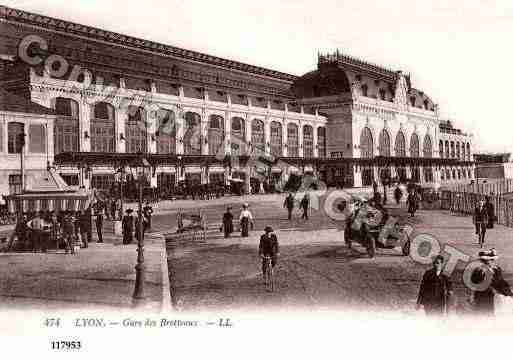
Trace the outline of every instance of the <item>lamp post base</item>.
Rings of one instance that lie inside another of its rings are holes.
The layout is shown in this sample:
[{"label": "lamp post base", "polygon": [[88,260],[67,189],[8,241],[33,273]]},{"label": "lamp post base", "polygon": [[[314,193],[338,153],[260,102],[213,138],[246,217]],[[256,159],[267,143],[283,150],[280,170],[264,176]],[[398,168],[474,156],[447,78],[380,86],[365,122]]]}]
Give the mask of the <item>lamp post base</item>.
[{"label": "lamp post base", "polygon": [[136,272],[136,276],[135,287],[134,291],[133,296],[132,296],[134,300],[143,300],[145,297],[144,292],[145,270],[145,266],[142,264],[138,264],[135,266]]}]

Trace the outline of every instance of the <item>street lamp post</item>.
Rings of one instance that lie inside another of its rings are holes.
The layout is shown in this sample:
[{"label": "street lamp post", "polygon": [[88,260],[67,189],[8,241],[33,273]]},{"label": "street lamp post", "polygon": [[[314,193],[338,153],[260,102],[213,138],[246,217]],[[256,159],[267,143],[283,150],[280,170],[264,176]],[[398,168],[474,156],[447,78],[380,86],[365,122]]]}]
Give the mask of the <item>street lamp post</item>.
[{"label": "street lamp post", "polygon": [[137,263],[135,267],[136,271],[136,278],[133,299],[138,300],[144,299],[145,264],[144,263],[144,235],[142,215],[144,176],[150,165],[146,159],[141,156],[138,160],[138,162],[135,167],[137,172],[139,185],[138,206],[137,239]]}]

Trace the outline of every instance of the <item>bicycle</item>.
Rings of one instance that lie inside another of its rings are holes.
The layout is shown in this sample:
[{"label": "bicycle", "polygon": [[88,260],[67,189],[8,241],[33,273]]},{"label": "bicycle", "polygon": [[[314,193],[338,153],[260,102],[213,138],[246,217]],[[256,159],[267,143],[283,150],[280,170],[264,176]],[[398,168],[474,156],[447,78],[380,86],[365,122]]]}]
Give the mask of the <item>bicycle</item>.
[{"label": "bicycle", "polygon": [[273,292],[275,288],[274,272],[272,264],[272,257],[270,256],[263,256],[264,262],[264,280],[267,287],[271,292]]}]

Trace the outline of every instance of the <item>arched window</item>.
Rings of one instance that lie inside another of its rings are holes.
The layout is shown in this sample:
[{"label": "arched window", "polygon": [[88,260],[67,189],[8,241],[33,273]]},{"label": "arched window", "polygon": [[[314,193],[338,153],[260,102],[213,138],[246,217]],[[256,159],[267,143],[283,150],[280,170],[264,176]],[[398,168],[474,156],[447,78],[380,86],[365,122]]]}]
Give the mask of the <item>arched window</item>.
[{"label": "arched window", "polygon": [[54,125],[54,151],[56,155],[62,152],[79,152],[79,107],[77,102],[73,100],[59,97],[55,99],[55,111],[57,115]]},{"label": "arched window", "polygon": [[223,156],[224,154],[224,117],[217,115],[212,115],[209,117],[208,138],[208,151],[209,155],[215,155],[221,152]]},{"label": "arched window", "polygon": [[402,131],[398,131],[395,142],[395,156],[398,157],[406,157],[406,150],[405,137]]},{"label": "arched window", "polygon": [[265,141],[264,126],[264,122],[261,120],[257,119],[253,119],[252,123],[251,140],[253,148],[263,152],[265,151]]},{"label": "arched window", "polygon": [[233,117],[231,120],[231,153],[235,156],[239,156],[246,153],[246,141],[245,126],[245,122],[243,118],[239,117]]},{"label": "arched window", "polygon": [[8,153],[12,154],[21,153],[23,146],[23,141],[26,139],[22,139],[24,132],[24,124],[16,122],[8,122]]},{"label": "arched window", "polygon": [[467,146],[467,161],[471,161],[470,145],[470,143],[467,143],[466,148]]},{"label": "arched window", "polygon": [[270,146],[271,154],[276,157],[281,157],[283,153],[282,148],[282,127],[281,123],[274,121],[272,121],[270,125]]},{"label": "arched window", "polygon": [[324,127],[318,127],[317,130],[317,135],[318,153],[318,157],[323,158],[327,157],[326,156],[326,128]]},{"label": "arched window", "polygon": [[454,158],[455,156],[455,145],[453,141],[451,141],[450,143],[450,147],[451,153],[450,151],[451,158]]},{"label": "arched window", "polygon": [[447,139],[445,142],[445,158],[450,158],[450,153],[449,142]]},{"label": "arched window", "polygon": [[303,128],[303,144],[304,156],[305,158],[309,158],[313,157],[314,153],[313,148],[313,130],[312,126],[306,124]]},{"label": "arched window", "polygon": [[183,141],[184,147],[184,155],[201,155],[201,135],[200,128],[201,116],[194,112],[186,112],[184,117],[185,121],[185,128]]},{"label": "arched window", "polygon": [[388,157],[391,155],[390,146],[390,137],[388,133],[385,129],[383,129],[380,134],[379,139],[379,152],[380,156],[384,156]]},{"label": "arched window", "polygon": [[360,139],[360,151],[361,153],[360,157],[363,158],[372,158],[373,156],[373,139],[372,134],[369,128],[365,127],[362,132]]},{"label": "arched window", "polygon": [[439,142],[439,157],[442,158],[444,157],[443,142],[441,139]]},{"label": "arched window", "polygon": [[462,160],[466,160],[466,154],[465,143],[461,142],[461,156]]},{"label": "arched window", "polygon": [[420,155],[419,143],[419,139],[417,134],[413,133],[411,137],[410,144],[410,156],[414,158],[418,158]]},{"label": "arched window", "polygon": [[128,106],[128,118],[125,125],[126,149],[126,153],[143,153],[147,152],[147,127],[146,112],[143,108],[134,106]]},{"label": "arched window", "polygon": [[456,158],[460,159],[460,142],[456,142]]},{"label": "arched window", "polygon": [[427,158],[431,158],[433,153],[431,137],[427,134],[426,134],[424,138],[423,149],[423,157]]},{"label": "arched window", "polygon": [[93,108],[93,117],[91,120],[91,152],[116,152],[115,147],[115,111],[113,105],[103,102],[97,102]]},{"label": "arched window", "polygon": [[299,156],[298,133],[298,127],[296,124],[290,123],[287,126],[287,141],[288,157],[297,157]]},{"label": "arched window", "polygon": [[157,147],[157,153],[168,154],[176,154],[176,125],[175,116],[174,112],[166,109],[159,109],[156,111],[157,127],[156,137]]}]

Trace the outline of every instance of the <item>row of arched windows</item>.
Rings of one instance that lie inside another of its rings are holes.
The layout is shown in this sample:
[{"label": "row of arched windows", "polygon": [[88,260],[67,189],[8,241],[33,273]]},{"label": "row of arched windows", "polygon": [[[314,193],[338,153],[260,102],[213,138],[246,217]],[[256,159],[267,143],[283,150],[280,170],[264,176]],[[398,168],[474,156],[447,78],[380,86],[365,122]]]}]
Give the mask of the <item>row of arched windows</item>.
[{"label": "row of arched windows", "polygon": [[467,143],[458,141],[440,140],[439,143],[439,154],[440,158],[455,158],[470,161],[471,159],[470,143]]},{"label": "row of arched windows", "polygon": [[[210,115],[208,123],[207,138],[201,139],[201,116],[194,112],[186,112],[184,116],[184,127],[183,135],[184,155],[201,155],[203,146],[208,146],[208,154],[213,155],[224,151],[225,126],[223,117],[218,115]],[[62,98],[56,98],[55,107],[58,117],[54,126],[55,144],[55,153],[79,151],[79,110],[78,103],[70,99]],[[92,152],[115,152],[116,135],[115,126],[115,109],[110,103],[98,102],[93,106],[89,133]],[[142,108],[128,105],[128,115],[125,125],[123,138],[126,142],[126,152],[130,153],[145,152],[148,147],[147,128],[147,112]],[[174,112],[166,109],[160,109],[156,111],[157,127],[155,138],[157,146],[157,153],[176,153],[176,125]],[[291,123],[287,125],[287,144],[283,143],[282,124],[273,120],[270,125],[270,141],[269,145],[272,155],[281,156],[283,145],[287,147],[289,157],[299,157],[299,127],[295,124]],[[249,148],[246,142],[246,129],[245,120],[240,117],[232,117],[231,122],[231,150],[233,155],[239,155],[248,153]],[[251,122],[251,137],[249,145],[254,149],[266,150],[264,120],[254,119]],[[306,125],[303,128],[303,148],[305,157],[314,157],[314,132],[312,126]],[[319,157],[326,157],[326,128],[320,127],[317,132],[317,143]]]},{"label": "row of arched windows", "polygon": [[[374,142],[371,130],[367,127],[365,127],[362,132],[360,142],[361,158],[370,158],[374,157]],[[382,130],[379,136],[378,152],[380,156],[384,156],[388,157],[391,156],[391,141],[390,136],[386,130]],[[402,131],[399,131],[396,136],[394,150],[396,157],[407,157],[406,142],[405,137]],[[413,133],[410,139],[409,157],[420,157],[420,142],[417,134]],[[432,141],[430,135],[425,135],[423,143],[423,157],[427,158],[432,157]]]}]

